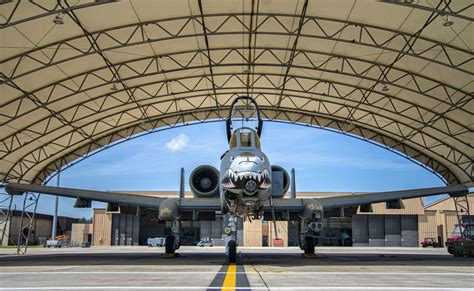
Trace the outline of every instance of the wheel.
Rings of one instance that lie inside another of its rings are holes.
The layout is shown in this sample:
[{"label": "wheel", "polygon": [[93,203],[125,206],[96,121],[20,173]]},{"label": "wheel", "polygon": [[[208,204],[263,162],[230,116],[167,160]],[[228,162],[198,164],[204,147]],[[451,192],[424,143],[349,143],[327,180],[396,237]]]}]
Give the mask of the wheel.
[{"label": "wheel", "polygon": [[236,263],[237,257],[237,248],[236,241],[232,240],[228,242],[228,260],[229,264],[234,263]]},{"label": "wheel", "polygon": [[165,246],[165,253],[168,254],[174,254],[175,252],[175,237],[171,235],[166,237]]},{"label": "wheel", "polygon": [[454,250],[452,246],[448,246],[447,249],[448,253],[450,254],[454,254]]},{"label": "wheel", "polygon": [[315,247],[314,238],[309,236],[306,236],[305,239],[305,244],[304,253],[307,255],[313,255],[315,252]]},{"label": "wheel", "polygon": [[454,256],[457,257],[461,257],[462,255],[462,254],[458,248],[455,248],[454,251]]}]

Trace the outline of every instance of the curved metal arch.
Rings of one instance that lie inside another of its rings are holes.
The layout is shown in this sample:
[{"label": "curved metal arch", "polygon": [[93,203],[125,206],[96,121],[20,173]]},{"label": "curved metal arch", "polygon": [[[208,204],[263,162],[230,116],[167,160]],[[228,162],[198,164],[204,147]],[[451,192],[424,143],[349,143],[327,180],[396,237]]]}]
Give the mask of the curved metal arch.
[{"label": "curved metal arch", "polygon": [[[357,100],[347,100],[341,95],[338,96],[327,93],[324,98],[333,98],[334,101],[321,100],[312,98],[312,100],[318,100],[343,106],[345,102],[359,103]],[[349,84],[334,82],[335,81],[320,80],[316,78],[311,78],[303,76],[298,76],[297,78],[310,80],[312,81],[324,83],[332,83],[354,88],[355,89],[346,95],[349,95],[358,90],[364,90],[364,88],[360,88]],[[109,94],[105,94],[93,99],[85,101],[81,104],[76,104],[69,107],[66,107],[62,110],[57,113],[65,112],[73,108],[78,108],[86,103],[92,102]],[[375,108],[379,111],[383,110],[389,114],[402,114],[402,113],[394,111],[393,112],[381,106],[373,105],[375,104],[364,103],[364,106],[371,108]],[[154,99],[155,96],[150,95],[150,97],[142,99],[140,101],[142,107],[149,106],[151,103],[143,104],[145,101]],[[59,127],[57,128],[52,128],[50,132],[37,133],[43,138],[45,134],[49,134],[63,128]],[[74,124],[93,115],[94,111],[88,115],[81,116],[81,118],[74,120]],[[128,103],[125,103],[107,108],[107,110],[113,110],[122,106],[126,106],[131,105]],[[420,121],[414,117],[403,115],[405,119],[420,123]],[[399,120],[394,120],[394,122],[402,124],[410,128],[415,128]],[[141,88],[148,84],[137,84],[136,86],[128,88],[130,89]],[[54,117],[55,116],[49,116],[34,122],[38,123]],[[287,89],[288,92],[309,93],[301,90],[302,91]],[[456,136],[452,136],[453,139],[466,145],[465,141],[459,140]],[[443,144],[443,142],[430,135],[426,134],[437,141],[441,144]],[[190,92],[188,91],[177,93],[173,93],[174,97],[177,94],[185,94]],[[196,78],[196,76],[188,76],[181,79]],[[264,74],[267,76],[280,76],[277,74]],[[446,133],[438,129],[432,128],[445,135]],[[181,98],[175,98],[175,100],[179,100],[186,99],[186,96]],[[386,119],[393,120],[389,117],[384,115],[382,117]],[[218,89],[228,90],[232,88],[219,88]],[[139,107],[126,108],[132,110],[138,108]],[[301,95],[300,99],[309,97]],[[375,91],[377,94],[384,95],[383,93]],[[125,89],[122,89],[115,92],[119,93]],[[221,75],[227,76],[227,73],[221,73]],[[429,112],[436,114],[428,109],[425,109]],[[205,75],[200,75],[197,77],[205,77]],[[395,97],[387,97],[387,102],[389,99]],[[171,96],[170,94],[161,96]],[[240,88],[234,88],[238,91]],[[197,91],[193,89],[194,92],[201,92]],[[171,100],[167,100],[166,102],[173,101]],[[370,113],[371,111],[363,110]],[[263,90],[266,88],[258,88]],[[405,102],[403,99],[399,101]],[[339,99],[343,101],[338,102]],[[420,111],[420,118],[422,115]],[[155,85],[155,82],[151,83]],[[411,103],[407,102],[405,103],[409,104]],[[35,139],[29,141],[35,141]],[[461,124],[460,126],[464,128]],[[412,104],[410,105],[417,106]]]},{"label": "curved metal arch", "polygon": [[[27,169],[28,167],[27,163],[25,163],[25,161],[31,163],[35,163],[35,161],[33,160],[26,160],[26,159],[23,161],[22,162]],[[437,153],[433,152],[432,154],[436,156],[437,155],[438,155]],[[37,155],[41,155],[41,152],[37,153]],[[419,147],[423,147],[423,145],[418,145]],[[62,147],[65,147],[61,145],[59,145]],[[54,141],[51,142],[54,144]],[[48,144],[44,145],[44,146],[48,146],[46,145]],[[46,154],[46,152],[43,153]],[[31,155],[30,158],[32,158]],[[395,133],[390,133],[393,134]],[[92,135],[91,138],[92,140]],[[141,122],[143,122],[142,120]],[[14,170],[13,168],[12,170]],[[19,171],[18,173],[20,173]],[[109,125],[110,127],[110,124]],[[33,158],[34,160],[34,157]]]},{"label": "curved metal arch", "polygon": [[[375,67],[380,68],[381,71],[388,67],[382,63],[374,62],[358,58],[339,55],[333,55],[329,53],[296,49],[296,56],[300,53],[306,56],[307,53],[321,55],[329,57],[323,64],[317,67],[308,67],[297,65],[291,65],[296,68],[308,69],[326,72],[342,74],[353,77],[374,81],[377,79],[361,75]],[[447,88],[465,95],[469,97],[470,93],[425,76],[395,67],[391,69],[404,74],[393,80],[385,80],[392,85],[405,90],[411,91],[437,101],[467,112],[467,110],[463,108],[436,96],[426,93],[438,87],[443,87],[448,99],[452,96],[447,92]],[[125,81],[131,80],[139,77],[191,70],[208,67],[204,65],[188,67],[189,63],[177,69],[162,70],[152,73],[145,73],[148,69],[157,58],[154,56],[147,56],[129,60],[119,63],[114,64],[119,72],[123,66],[138,74],[138,75],[121,79]],[[74,75],[68,77],[46,85],[29,92],[33,94],[47,88],[52,87],[48,99],[52,97],[52,93],[57,86],[61,86],[63,82],[83,76],[84,82],[89,75],[94,75],[99,80],[103,80],[103,82],[87,88],[80,88],[77,90],[63,86],[73,93],[54,98],[51,102],[47,101],[42,104],[46,106],[62,100],[70,96],[92,90],[110,84],[114,79],[107,80],[93,73],[109,68],[105,66],[96,69]],[[417,84],[416,79],[418,77],[429,81],[438,84],[426,90],[422,90],[418,84],[417,90],[394,82],[405,78],[407,75]],[[325,64],[333,59],[342,59],[342,66],[346,63],[352,73],[343,72],[344,66],[340,71],[336,71],[328,69],[320,69]],[[171,57],[184,54],[195,54],[191,57],[190,62],[197,57],[200,53],[204,54],[203,50],[185,50],[187,51],[176,52],[159,58],[159,59],[166,58],[176,63],[178,62]],[[214,62],[215,66],[220,66],[223,61],[232,52],[240,53],[240,48],[231,47],[227,48],[211,48],[210,51],[229,51],[219,62]],[[267,52],[273,55],[272,51],[289,51],[289,48],[273,48],[255,47],[255,50],[262,50],[255,58],[256,61],[263,53]],[[139,72],[133,68],[131,64],[136,62],[151,61],[143,72]],[[356,72],[349,60],[369,64],[369,66],[360,72]],[[24,110],[20,115],[14,115],[11,119],[20,118],[36,109]],[[25,97],[25,95],[20,95],[16,98],[10,100],[2,105],[6,106]],[[413,103],[393,95],[389,95],[393,98],[415,106]],[[269,66],[274,64],[256,63],[254,62],[254,66]],[[281,63],[278,65],[284,65],[284,61],[279,60],[277,56],[273,56]],[[429,111],[429,109],[420,105],[415,105]],[[233,64],[225,64],[229,67]],[[8,123],[8,121],[1,124],[3,125]],[[456,120],[451,119],[456,124]],[[246,56],[240,55],[244,58]]]},{"label": "curved metal arch", "polygon": [[[385,111],[388,113],[395,113],[402,114],[405,118],[410,120],[413,122],[420,122],[420,120],[410,116],[406,116],[399,112],[389,110],[383,107],[374,105],[374,104],[367,103],[363,105],[370,108],[374,108]],[[78,108],[85,105],[81,104],[76,104],[66,108],[58,112],[60,113],[69,110],[73,108]],[[85,115],[78,119],[75,119],[74,122],[78,122],[91,116],[95,113],[91,112],[89,115]],[[331,98],[338,99],[342,97],[340,96],[330,94],[326,94],[324,98]],[[116,108],[122,106],[126,106],[130,104],[124,102],[123,104],[112,107],[107,108],[107,110],[112,110]],[[48,116],[34,122],[39,123],[49,119],[54,118],[54,116]],[[52,128],[50,132],[45,132],[41,134],[48,134],[60,129],[62,128]],[[290,89],[285,90],[289,92],[294,92],[307,93],[307,92]],[[148,100],[153,99],[153,96],[148,98],[143,98],[139,101],[142,103]],[[454,136],[451,137],[460,142],[466,144],[466,143]],[[353,103],[358,103],[358,100],[345,100]],[[352,93],[361,89],[355,87],[351,92]],[[148,103],[140,106],[145,107],[150,106],[150,104]],[[84,103],[94,102],[94,98],[93,100],[88,100]],[[433,128],[443,134],[445,134],[444,132],[438,129]],[[180,92],[179,94],[185,94],[190,92]],[[262,87],[256,89],[261,89],[263,90],[267,88]],[[15,135],[20,133],[13,133],[10,137]],[[239,88],[233,88],[238,92]],[[222,88],[228,90],[232,88]],[[145,84],[141,84],[137,86],[142,86]],[[389,99],[392,97],[384,97]],[[346,96],[351,94],[349,92]],[[105,96],[102,94],[101,98]],[[318,81],[315,78],[314,81]],[[319,100],[318,98],[313,100]],[[325,82],[323,80],[321,83]],[[326,83],[331,83],[330,81]],[[352,87],[347,85],[346,85],[348,87]],[[130,109],[135,109],[134,107]],[[8,139],[9,137],[4,138]],[[430,112],[429,110],[426,111]],[[431,112],[434,114],[436,113]],[[459,126],[463,127],[462,125]],[[383,99],[378,99],[381,100]]]},{"label": "curved metal arch", "polygon": [[[33,168],[28,167],[27,163],[37,164],[42,162],[42,160],[32,161],[26,158],[28,156],[33,157],[33,159],[37,156],[42,156],[43,160],[46,160],[47,153],[44,149],[46,145],[44,144],[39,147],[30,151],[24,155],[22,159],[18,160],[12,168],[10,168],[9,175],[14,170],[18,175],[23,176]],[[317,114],[331,119],[337,119],[332,115],[326,115],[322,113],[313,113],[311,114]],[[366,112],[367,114],[373,117],[376,115],[372,112],[366,111],[367,110],[358,109],[358,110]],[[371,125],[362,123],[361,127],[369,128],[374,127]],[[64,137],[69,134],[74,134],[74,130],[64,134],[58,138]],[[401,140],[404,136],[398,136],[397,133],[390,132],[391,135],[397,136]],[[26,172],[21,170],[22,166],[27,168]],[[286,111],[290,111],[294,109],[291,108],[285,108]],[[132,123],[137,121],[140,122],[144,122],[137,118],[136,121],[129,122]],[[66,148],[76,145],[74,144],[70,144],[66,146]],[[436,152],[432,152],[432,155],[439,156]],[[97,120],[89,123],[88,124],[97,123]],[[408,128],[412,126],[404,124],[402,124]],[[20,173],[15,169],[19,167],[20,169]],[[102,132],[96,135],[102,135],[105,133]],[[381,132],[381,126],[377,129]],[[123,114],[123,112],[119,112],[116,114]],[[422,148],[423,148],[423,145],[417,145]],[[301,108],[296,110],[303,111]],[[95,138],[92,138],[92,134],[91,139],[95,141]],[[437,138],[431,137],[431,138],[435,140]],[[83,142],[84,141],[80,141],[75,144]],[[60,151],[57,151],[56,154],[60,153]],[[353,123],[358,121],[350,121]],[[375,128],[371,130],[377,131]],[[341,105],[341,108],[345,107]],[[36,156],[34,153],[36,150]],[[44,152],[43,155],[40,153]],[[347,103],[345,106],[347,107]],[[340,109],[336,110],[339,111]]]},{"label": "curved metal arch", "polygon": [[[383,27],[356,22],[348,22],[344,20],[330,18],[310,16],[306,16],[304,24],[308,23],[308,21],[324,21],[340,23],[344,24],[340,30],[331,35],[327,34],[324,31],[322,36],[300,33],[300,37],[322,39],[356,44],[396,52],[400,52],[396,49],[387,47],[393,39],[400,37],[406,40],[415,35]],[[19,59],[11,76],[7,76],[7,80],[12,80],[48,67],[96,53],[92,45],[86,50],[76,48],[67,42],[86,37],[83,34],[81,35],[38,47],[32,50],[13,56],[1,61],[0,63],[4,63],[15,59]],[[181,27],[184,28],[190,20],[195,21],[201,26],[200,20],[195,17],[184,16],[186,17],[178,17],[134,23],[108,28],[90,33],[96,35],[95,40],[99,40],[100,35],[113,31],[136,26],[132,33],[131,37],[140,29],[147,25],[152,24],[158,25],[162,30],[169,34],[169,36],[161,39],[144,39],[143,36],[141,41],[133,43],[121,43],[112,36],[108,35],[108,39],[114,39],[119,45],[100,49],[102,52],[125,47],[174,39],[204,37],[204,33],[189,34],[182,36],[178,34],[173,34],[164,29],[159,23],[168,21],[185,20],[189,20]],[[452,63],[448,49],[462,52],[469,55],[472,55],[470,51],[421,36],[417,38],[433,44],[432,46],[418,54],[412,50],[406,54],[423,60],[440,64],[462,72],[470,74],[469,69],[455,68],[473,60],[473,57],[458,64]],[[361,31],[368,33],[368,29],[376,29],[395,34],[380,44],[376,42],[374,37],[369,37],[375,42],[371,43],[362,41],[362,37],[359,41],[351,40],[341,39],[339,33],[350,26],[360,27]],[[25,56],[36,62],[46,64],[35,69],[15,76],[14,73]],[[56,55],[60,45],[67,45],[69,47],[77,50],[80,54],[59,61],[53,62],[52,60]],[[43,49],[56,46],[59,45],[53,54],[51,59],[46,63],[40,61],[30,56],[30,54]],[[437,46],[439,46],[444,53],[448,62],[444,63],[421,55]],[[218,28],[220,28],[231,18],[235,19],[241,23],[244,28],[248,28],[245,23],[240,20],[237,16],[251,16],[247,13],[237,13],[233,14],[209,14],[204,17],[227,17]],[[266,19],[272,18],[278,21],[277,17],[283,17],[298,18],[299,15],[261,13],[258,15],[267,17],[260,25],[266,21]],[[286,33],[259,31],[258,35],[280,35],[284,36],[293,35],[296,33],[289,30],[280,22]],[[214,36],[219,35],[239,35],[246,34],[241,31],[223,32],[211,31],[207,28],[207,32]],[[259,25],[254,30],[258,30]],[[130,36],[127,41],[131,40]]]},{"label": "curved metal arch", "polygon": [[[439,155],[440,159],[439,158],[439,162],[443,163],[443,160],[449,168],[451,166],[451,170],[446,170],[445,174],[448,175],[461,177],[465,180],[465,176],[459,172],[459,168],[460,170],[466,163],[467,162],[463,161],[464,164],[458,163],[456,157],[450,156],[450,154],[445,154],[447,153],[443,150],[438,149],[422,148],[424,143],[426,147],[426,142],[422,140],[418,140],[416,145],[414,146],[419,148],[419,150],[423,151],[425,155],[430,155],[430,152],[434,152],[432,151],[435,150],[439,153],[434,153],[435,155]],[[467,57],[463,55],[460,59],[461,59],[460,64],[459,62],[455,65],[451,59],[450,60],[450,55],[446,50],[446,46],[441,42],[437,42],[441,45],[440,46],[434,45],[435,46],[431,46],[426,50],[425,50],[420,53],[419,53],[412,49],[411,51],[409,50],[408,53],[412,53],[418,56],[422,56],[425,57],[427,51],[434,52],[434,50],[439,48],[442,51],[436,55],[440,55],[441,58],[446,57],[448,60],[445,62],[449,64],[448,66],[454,69],[458,69],[454,67],[459,66],[461,69],[467,67],[464,65],[470,63],[473,58],[471,57],[473,53],[467,53]],[[403,39],[408,42],[408,40],[403,35],[399,34],[382,33],[382,31],[378,31],[384,36],[385,39],[381,42],[376,40],[377,39],[368,40],[365,42],[372,43],[377,46],[379,44],[386,45],[390,45],[385,40],[389,38],[391,40],[398,37],[399,40],[403,40]],[[220,24],[220,27],[214,27],[212,30],[205,26],[204,23],[204,17],[208,17],[202,13],[202,8],[201,10],[202,17],[203,35],[205,36],[207,32],[211,31],[211,34],[213,31],[216,35],[218,33],[225,34],[225,33],[219,31],[222,29],[220,29],[227,20],[233,18],[231,17],[227,17],[224,21],[224,22]],[[437,119],[436,118],[435,122],[430,122],[433,120],[429,120],[423,127],[418,128],[422,137],[424,136],[421,130],[425,130],[425,128],[434,128],[437,130],[441,129],[442,131],[443,129],[443,124],[434,124],[439,120]],[[297,30],[290,30],[288,29],[282,30],[277,27],[275,30],[278,31],[283,31],[278,35],[290,36],[295,35],[300,34],[295,31]],[[98,135],[94,136],[94,130],[91,134],[92,139],[91,140],[87,139],[83,140],[82,143],[91,143],[98,146],[102,146],[100,144],[96,143],[94,139],[96,139]],[[334,37],[334,35],[333,34],[329,34],[324,31],[325,29],[321,28],[321,35],[323,35],[319,38],[326,39],[330,39]],[[347,22],[343,20],[338,20],[342,23],[344,23],[338,31],[341,32],[348,27],[354,24],[352,23],[347,23]],[[400,128],[399,128],[402,139],[396,142],[399,144],[407,141],[405,137],[403,137],[405,135],[404,131],[408,129],[403,128],[405,129],[402,132]],[[363,26],[365,27],[361,27],[361,33],[366,33],[366,30],[369,35],[373,30],[369,32],[367,29],[371,30],[370,29],[370,27],[366,25]],[[379,128],[376,124],[372,125],[369,126],[371,126],[385,134],[389,134],[389,131],[385,132],[383,127]],[[354,116],[350,116],[350,115],[346,118],[344,118],[345,114],[340,118],[345,121],[350,123],[350,118],[355,118]],[[253,33],[257,34],[258,27],[258,25],[256,29],[249,28],[249,29],[248,33],[252,34]],[[33,169],[35,174],[39,167],[41,167],[45,164],[40,164],[38,165],[34,165]],[[100,48],[97,48],[92,45],[90,49],[89,50],[90,53],[91,49],[96,52],[100,52]],[[283,112],[279,111],[275,111],[277,112],[276,116],[280,116],[277,114],[287,114],[285,113],[290,111],[289,110],[294,110],[289,108],[288,109],[288,111]],[[390,117],[392,113],[397,113],[398,109],[394,108],[386,111],[391,112]],[[295,84],[293,88],[298,88],[296,89],[302,88],[301,91],[303,91],[304,87],[299,84],[297,86],[295,82]],[[130,45],[126,43],[129,41],[127,39],[124,43],[122,40],[122,47],[127,47]],[[460,146],[460,149],[464,152],[470,152],[469,150],[462,146]],[[278,22],[281,21],[283,17],[274,17],[272,18],[278,21]],[[138,26],[135,26],[135,30],[138,29],[143,28],[143,25],[139,24]],[[186,17],[187,21],[193,21],[193,19],[189,20],[189,16],[184,16],[181,18],[185,19]],[[113,40],[119,42],[121,41],[121,37],[117,37]],[[300,119],[296,118],[288,116],[288,119],[293,120],[298,120]],[[184,34],[179,32],[178,33],[172,32],[168,34],[171,34],[175,35]],[[102,132],[108,132],[116,129],[112,128],[111,128],[104,131]],[[114,33],[110,34],[112,35],[106,36],[103,33],[103,36],[107,37],[114,37]],[[311,28],[310,31],[311,31],[310,35],[311,35],[315,32],[313,31],[318,31]],[[188,87],[192,87],[192,85],[190,86],[185,86],[183,85],[184,90],[186,91]],[[394,117],[387,120],[387,122],[391,122],[391,120],[396,119],[396,117]],[[136,119],[138,123],[139,122],[139,118],[137,119],[135,115],[133,121],[134,123]],[[463,134],[458,137],[465,139],[466,136],[462,133]],[[451,144],[457,145],[454,140],[450,140]],[[242,35],[247,33],[241,32],[237,33],[234,34]],[[134,106],[141,108],[141,104],[132,105],[134,104],[131,105]],[[439,136],[435,131],[435,135],[442,139],[443,135]],[[421,47],[422,50],[423,48],[424,50],[423,45],[428,45],[429,47],[429,44],[423,43]],[[161,37],[164,33],[159,33],[156,35]],[[241,22],[243,26],[248,28],[242,20],[242,22]],[[301,16],[291,15],[291,17],[303,17]],[[200,106],[192,106],[192,108],[200,108]],[[216,105],[217,108],[214,110],[219,110],[219,107],[217,103]],[[394,127],[395,135],[397,134],[397,129],[395,128]],[[434,102],[430,100],[432,99],[426,99],[426,101],[430,102]],[[64,148],[60,154],[65,154]],[[391,48],[396,48],[399,46],[393,46],[392,44]],[[210,54],[208,50],[208,56],[206,57],[210,58]],[[116,65],[112,64],[111,65],[114,70],[115,70],[114,66]],[[401,52],[404,56],[405,54],[404,50]],[[229,88],[223,88],[222,91],[224,91]],[[370,103],[377,103],[374,101],[370,101]],[[106,114],[111,114],[110,110],[109,112],[106,112]],[[462,50],[461,48],[457,48],[458,51]],[[296,79],[295,78],[296,82],[302,79]],[[67,124],[65,124],[66,128],[64,129],[68,129]],[[471,158],[470,165],[472,166],[472,160]],[[308,22],[312,21],[308,18],[307,22]],[[249,51],[251,46],[249,41]],[[394,51],[399,52],[400,53],[400,49]],[[49,60],[54,61],[54,57]],[[179,116],[176,116],[177,120],[179,120]],[[280,24],[284,29],[284,27],[281,22]],[[471,179],[472,177],[472,168],[471,169]],[[419,110],[419,107],[414,107],[418,110]],[[212,82],[213,87],[214,89],[214,82]],[[417,47],[418,49],[419,45],[417,42]],[[372,111],[369,107],[368,111]],[[455,146],[452,150],[456,150]],[[466,173],[466,169],[464,168],[464,172]],[[360,103],[363,103],[363,98]],[[162,29],[164,30],[168,27],[166,27]],[[406,121],[407,120],[402,119],[402,121]],[[435,146],[439,148],[440,145]],[[223,15],[227,16],[227,14],[223,14]],[[156,21],[152,22],[156,24]],[[270,29],[271,32],[274,29]],[[465,74],[463,77],[467,77]],[[354,101],[355,104],[358,101]],[[126,105],[123,107],[125,107],[130,105]],[[132,112],[130,113],[134,114],[136,113]],[[296,114],[294,111],[292,114]],[[451,171],[452,171],[453,175],[451,175]],[[226,29],[223,29],[224,32]],[[287,14],[283,14],[281,15],[285,15]],[[411,45],[410,47],[409,49],[411,49]],[[293,52],[292,50],[292,54],[293,56]],[[468,70],[469,72],[469,68],[468,66]],[[212,76],[212,72],[211,70],[211,74]],[[279,84],[277,83],[275,82],[275,84]],[[459,100],[456,98],[455,96],[456,100]],[[222,104],[226,104],[225,102]],[[295,106],[296,108],[296,104],[294,104]],[[77,57],[80,58],[81,56]],[[305,85],[304,83],[301,84]],[[445,111],[443,114],[446,113]],[[199,20],[198,23],[200,23]],[[84,37],[84,35],[81,36]],[[433,63],[433,61],[430,62]],[[208,64],[211,65],[211,63]],[[23,63],[22,66],[24,66]],[[124,114],[123,111],[122,114]],[[450,131],[449,128],[448,131]],[[301,29],[301,24],[300,27]],[[224,84],[225,86],[225,81]],[[281,94],[280,97],[281,99]],[[54,156],[54,151],[53,154]]]},{"label": "curved metal arch", "polygon": [[[49,143],[45,144],[44,143],[41,147],[31,151],[29,152],[32,154],[36,152],[37,153],[33,155],[33,160],[30,159],[32,159],[31,154],[29,159],[24,159],[21,161],[19,161],[19,162],[24,164],[26,168],[30,168],[26,165],[25,161],[30,163],[34,163],[39,162],[41,161],[34,161],[35,158],[34,157],[38,156],[42,156],[47,159],[47,155],[45,149],[44,151],[44,147],[47,147],[51,142],[51,144],[54,144],[56,142],[52,141]],[[73,135],[73,131],[69,131],[71,132],[64,134],[64,136],[68,135],[72,133]],[[98,124],[98,121],[94,121],[89,124],[94,124],[92,123]],[[71,145],[65,145],[67,146],[60,145],[60,147],[66,147]],[[438,154],[434,152],[431,154],[436,155]],[[94,139],[92,134],[90,139]],[[138,121],[141,119],[134,119]],[[421,147],[424,145],[418,145]],[[42,154],[40,153],[45,152]],[[13,167],[12,170],[14,170]],[[39,153],[38,151],[39,149]]]},{"label": "curved metal arch", "polygon": [[[76,152],[85,152],[85,155],[71,153],[56,160],[47,165],[34,179],[35,183],[47,181],[53,177],[58,169],[64,169],[72,166],[85,159],[113,146],[129,140],[159,131],[184,126],[195,124],[206,123],[224,120],[227,108],[223,108],[219,110],[223,115],[216,113],[217,118],[211,119],[195,120],[195,123],[191,122],[173,124],[163,129],[157,126],[160,120],[159,118],[150,125],[151,130],[146,128],[146,124],[140,123],[131,125],[129,128],[121,129],[111,133],[106,137],[110,140],[100,148],[91,149],[92,144],[82,146],[82,149],[77,149]],[[342,120],[340,125],[335,125],[332,121],[320,123],[315,119],[311,118],[309,123],[305,123],[300,121],[284,120],[277,120],[273,119],[268,121],[289,123],[304,126],[309,126],[331,131],[342,134],[368,142],[397,154],[413,162],[434,174],[445,183],[449,182],[454,183],[453,176],[449,174],[449,170],[440,164],[432,164],[439,168],[436,171],[425,164],[395,149],[383,144],[369,138],[377,136],[380,134],[367,129],[362,129],[367,133],[358,135],[351,132],[351,128],[361,129],[353,124],[344,123]],[[332,125],[333,127],[326,127],[322,124]],[[424,154],[418,152],[418,158]],[[440,173],[448,174],[445,178]],[[418,151],[415,149],[409,149],[414,152]],[[126,132],[126,134],[121,134],[118,132]],[[346,130],[342,130],[345,126]],[[301,118],[296,119],[301,121]],[[409,146],[403,145],[409,148]]]},{"label": "curved metal arch", "polygon": [[[406,104],[414,108],[421,109],[434,115],[439,115],[439,113],[435,112],[430,109],[397,96],[387,94],[373,90],[378,94],[385,97],[387,102],[388,100],[393,99]],[[103,98],[104,96],[111,95],[106,93],[76,104],[66,107],[56,113],[61,113],[73,108],[77,108],[89,102]],[[359,87],[345,83],[326,80],[320,80],[323,82],[334,85],[340,85],[367,91],[367,88]],[[141,74],[130,77],[124,78],[125,81],[137,78],[161,74],[164,72],[162,71],[146,74]],[[470,130],[455,120],[444,115],[442,118],[468,131]],[[309,67],[308,68],[301,66],[295,66],[295,67],[327,72],[332,72],[332,70],[317,69]],[[319,80],[320,79],[303,76],[297,76],[293,79]],[[207,66],[203,65],[184,69],[182,70],[194,70],[198,68],[204,68]],[[105,84],[110,84],[106,81],[105,83],[97,85],[87,89],[89,90],[103,86]],[[259,64],[259,66],[282,66],[283,64],[278,65],[271,63],[267,64]],[[55,101],[60,101],[75,94],[71,94],[60,98],[56,98]],[[42,119],[33,121],[36,123],[41,122],[53,116],[47,116]],[[360,77],[356,74],[347,74],[341,71],[340,74],[344,74],[353,77]],[[222,65],[224,67],[229,66],[237,66],[241,65],[237,63],[235,64],[228,64]],[[164,73],[171,72],[181,71],[181,69],[175,70],[168,70]],[[26,111],[22,114],[24,115],[31,112],[36,109],[31,109],[31,111]],[[413,91],[409,88],[407,88],[396,85],[397,87]],[[48,104],[40,104],[42,105],[36,108],[43,108]],[[423,118],[423,113],[418,111],[421,119]],[[417,122],[409,116],[402,115],[405,117]],[[366,106],[374,106],[373,104],[365,103]],[[4,138],[7,139],[16,134],[14,133],[11,135]],[[129,87],[129,89],[136,89],[138,85],[133,87]],[[176,80],[170,78],[167,82]],[[148,84],[140,84],[139,86],[145,86]],[[124,91],[119,89],[116,93]],[[448,130],[450,126],[446,123]],[[371,78],[363,78],[365,79],[372,80]],[[159,83],[166,83],[164,80]],[[349,101],[357,102],[354,99]],[[395,113],[400,113],[396,111],[392,111]],[[189,77],[181,78],[182,79],[186,79]],[[274,74],[266,74],[270,76]],[[391,112],[390,110],[386,110],[387,112]],[[221,65],[216,65],[217,68]],[[455,135],[452,136],[457,139]],[[26,129],[29,126],[25,126]],[[382,108],[377,108],[380,109],[386,109]],[[383,98],[378,99],[382,100]],[[14,117],[18,118],[19,116]],[[464,143],[463,141],[459,141]]]}]

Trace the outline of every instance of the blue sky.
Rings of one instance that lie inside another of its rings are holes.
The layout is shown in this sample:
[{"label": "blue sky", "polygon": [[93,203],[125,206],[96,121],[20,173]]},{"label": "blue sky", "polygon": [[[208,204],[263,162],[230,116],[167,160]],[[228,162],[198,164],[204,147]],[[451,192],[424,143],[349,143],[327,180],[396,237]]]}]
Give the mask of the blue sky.
[{"label": "blue sky", "polygon": [[[369,143],[337,133],[309,127],[279,123],[265,122],[261,141],[263,150],[269,158],[272,164],[279,164],[288,170],[296,168],[297,191],[346,191],[350,192],[369,191],[379,191],[440,186],[445,185],[435,175],[400,156]],[[61,186],[103,190],[178,190],[180,167],[184,166],[187,176],[197,165],[208,164],[219,167],[219,157],[227,148],[224,122],[188,126],[157,132],[120,144],[86,159],[61,173]],[[74,199],[60,198],[59,214],[77,217],[91,217],[91,209],[73,209]],[[52,213],[54,197],[42,195],[38,209],[39,213]],[[16,208],[20,207],[21,200],[15,200]],[[94,203],[93,207],[102,207],[103,203]],[[54,178],[49,185],[56,185]],[[431,197],[425,202],[434,201]]]}]

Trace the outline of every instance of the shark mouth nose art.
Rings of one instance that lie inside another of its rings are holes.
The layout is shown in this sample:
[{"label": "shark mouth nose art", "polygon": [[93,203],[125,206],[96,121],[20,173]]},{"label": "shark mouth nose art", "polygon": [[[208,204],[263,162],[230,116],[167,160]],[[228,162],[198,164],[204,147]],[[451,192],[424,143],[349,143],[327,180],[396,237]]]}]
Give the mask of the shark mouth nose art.
[{"label": "shark mouth nose art", "polygon": [[263,170],[261,173],[251,172],[242,172],[238,173],[233,171],[232,169],[228,169],[221,183],[223,187],[230,188],[245,188],[246,183],[251,180],[255,181],[257,188],[262,189],[268,189],[271,185],[271,178],[269,173],[267,169]]}]

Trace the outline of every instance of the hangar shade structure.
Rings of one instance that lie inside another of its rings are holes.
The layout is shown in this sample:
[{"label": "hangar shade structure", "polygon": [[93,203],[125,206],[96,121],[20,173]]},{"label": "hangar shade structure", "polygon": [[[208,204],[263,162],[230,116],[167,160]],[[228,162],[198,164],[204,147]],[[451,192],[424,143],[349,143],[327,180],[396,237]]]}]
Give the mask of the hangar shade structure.
[{"label": "hangar shade structure", "polygon": [[0,5],[1,22],[0,181],[41,183],[57,170],[123,140],[161,129],[226,118],[231,101],[238,95],[251,95],[257,100],[265,120],[282,121],[330,129],[374,142],[407,157],[431,170],[450,184],[472,183],[473,131],[473,37],[472,20],[474,9],[472,1],[392,1],[382,2],[360,1],[204,1],[11,1]]}]

